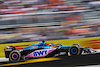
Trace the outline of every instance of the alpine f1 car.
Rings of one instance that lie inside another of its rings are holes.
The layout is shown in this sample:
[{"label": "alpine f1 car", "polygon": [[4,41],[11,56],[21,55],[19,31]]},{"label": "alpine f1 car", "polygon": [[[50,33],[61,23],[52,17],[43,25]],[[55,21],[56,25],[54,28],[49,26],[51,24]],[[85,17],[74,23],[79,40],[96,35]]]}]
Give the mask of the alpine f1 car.
[{"label": "alpine f1 car", "polygon": [[75,55],[81,55],[83,51],[85,53],[90,53],[95,52],[95,50],[90,48],[84,48],[82,47],[78,44],[74,44],[70,46],[63,46],[63,45],[59,43],[47,44],[44,42],[39,42],[41,43],[36,43],[28,46],[20,50],[16,50],[16,47],[12,46],[8,46],[6,47],[8,48],[4,49],[5,53],[5,57],[8,58],[9,58],[10,61],[17,61],[21,59],[35,58],[46,57],[53,57],[63,55],[69,56],[67,55],[70,54],[70,56]]}]

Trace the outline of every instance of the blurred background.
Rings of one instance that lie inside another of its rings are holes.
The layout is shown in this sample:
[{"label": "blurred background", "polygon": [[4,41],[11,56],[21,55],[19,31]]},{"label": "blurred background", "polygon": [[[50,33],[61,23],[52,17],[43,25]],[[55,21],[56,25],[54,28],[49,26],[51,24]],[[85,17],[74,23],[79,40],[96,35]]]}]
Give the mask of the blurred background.
[{"label": "blurred background", "polygon": [[68,39],[87,38],[90,37],[99,37],[100,35],[100,1],[98,0],[0,0],[0,44],[10,43],[25,42],[36,41],[47,40],[51,40]]}]

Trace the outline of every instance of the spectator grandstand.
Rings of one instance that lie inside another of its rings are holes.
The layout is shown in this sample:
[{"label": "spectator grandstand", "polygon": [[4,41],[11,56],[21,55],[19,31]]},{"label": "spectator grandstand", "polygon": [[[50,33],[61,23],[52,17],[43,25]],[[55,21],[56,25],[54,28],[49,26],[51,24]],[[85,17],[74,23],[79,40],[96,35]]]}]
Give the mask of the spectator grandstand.
[{"label": "spectator grandstand", "polygon": [[96,37],[100,36],[99,31],[100,33],[100,27],[99,29],[100,21],[100,12],[99,5],[94,8],[91,9],[91,6],[89,6],[90,3],[96,1],[94,0],[58,0],[0,0],[0,15],[0,42],[1,44],[6,43],[13,43],[20,42],[35,41],[48,40],[65,39],[82,38],[92,37]]}]

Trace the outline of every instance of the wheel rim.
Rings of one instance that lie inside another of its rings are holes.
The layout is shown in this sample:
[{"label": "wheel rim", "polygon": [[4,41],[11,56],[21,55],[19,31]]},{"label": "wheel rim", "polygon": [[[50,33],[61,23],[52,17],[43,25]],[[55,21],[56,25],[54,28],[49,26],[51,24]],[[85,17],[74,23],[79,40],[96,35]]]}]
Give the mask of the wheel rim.
[{"label": "wheel rim", "polygon": [[74,47],[70,50],[71,54],[77,54],[78,53],[78,49]]},{"label": "wheel rim", "polygon": [[17,51],[12,51],[9,56],[9,59],[12,61],[16,60],[14,61],[19,60],[20,60],[21,56],[19,52]]},{"label": "wheel rim", "polygon": [[14,53],[12,55],[12,59],[16,60],[18,58],[18,54]]}]

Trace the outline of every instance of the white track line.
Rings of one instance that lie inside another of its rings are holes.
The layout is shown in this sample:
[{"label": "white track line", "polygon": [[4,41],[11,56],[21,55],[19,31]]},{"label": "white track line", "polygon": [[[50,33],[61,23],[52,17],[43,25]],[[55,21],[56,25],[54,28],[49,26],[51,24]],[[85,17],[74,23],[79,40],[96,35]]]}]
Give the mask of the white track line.
[{"label": "white track line", "polygon": [[5,62],[9,61],[9,58],[1,57],[0,60],[0,62]]}]

